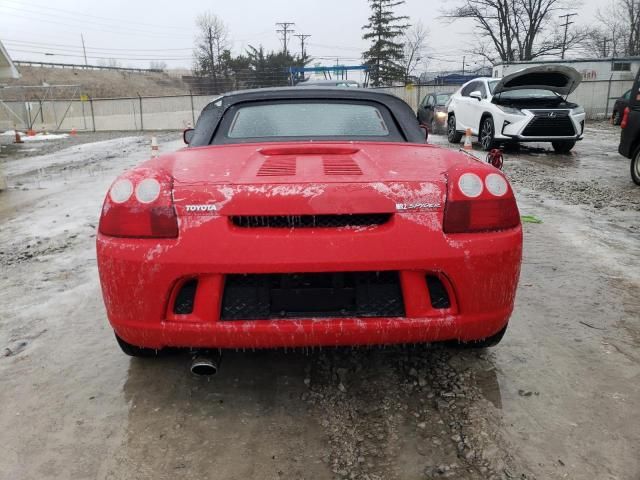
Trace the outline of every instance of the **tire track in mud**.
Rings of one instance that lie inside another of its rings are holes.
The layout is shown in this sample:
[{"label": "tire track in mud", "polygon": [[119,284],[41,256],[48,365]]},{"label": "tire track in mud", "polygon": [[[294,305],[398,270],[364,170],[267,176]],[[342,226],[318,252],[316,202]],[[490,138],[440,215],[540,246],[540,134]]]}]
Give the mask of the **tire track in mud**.
[{"label": "tire track in mud", "polygon": [[476,479],[534,479],[521,469],[510,455],[499,434],[499,422],[477,383],[475,370],[483,366],[483,353],[423,347],[393,347],[388,349],[334,350],[322,352],[308,365],[306,382],[310,390],[303,396],[319,419],[329,444],[330,453],[323,458],[337,478],[347,478],[351,480],[372,480],[414,478],[435,479],[443,478]]}]

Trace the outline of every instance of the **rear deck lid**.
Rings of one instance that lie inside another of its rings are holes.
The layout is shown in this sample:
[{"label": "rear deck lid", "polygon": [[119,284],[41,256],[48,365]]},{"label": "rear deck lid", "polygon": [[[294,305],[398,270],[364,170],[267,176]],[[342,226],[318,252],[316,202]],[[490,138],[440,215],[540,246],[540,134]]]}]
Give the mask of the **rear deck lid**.
[{"label": "rear deck lid", "polygon": [[425,145],[397,144],[388,142],[363,144],[347,143],[293,143],[285,144],[216,146],[192,148],[175,153],[167,167],[174,179],[174,201],[180,212],[184,206],[186,212],[205,207],[225,215],[298,215],[392,213],[398,211],[422,209],[441,209],[446,195],[446,171],[453,152]]},{"label": "rear deck lid", "polygon": [[562,96],[566,96],[573,92],[581,82],[581,74],[574,68],[562,65],[541,65],[523,69],[506,76],[497,83],[493,91],[494,95],[504,92],[527,89],[538,89],[550,91]]}]

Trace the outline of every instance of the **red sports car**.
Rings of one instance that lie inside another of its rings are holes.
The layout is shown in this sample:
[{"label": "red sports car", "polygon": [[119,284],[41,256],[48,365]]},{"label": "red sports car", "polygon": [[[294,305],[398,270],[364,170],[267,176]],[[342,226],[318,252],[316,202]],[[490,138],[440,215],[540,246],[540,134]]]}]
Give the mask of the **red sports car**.
[{"label": "red sports car", "polygon": [[202,349],[359,345],[453,341],[484,347],[498,342],[505,331],[512,309],[521,266],[522,233],[518,209],[511,186],[500,171],[466,154],[428,145],[411,108],[395,96],[363,89],[287,88],[236,92],[217,98],[204,109],[194,130],[185,132],[188,148],[150,160],[121,175],[110,188],[102,210],[97,241],[97,257],[106,311],[121,348],[130,355],[149,355],[169,346]]}]

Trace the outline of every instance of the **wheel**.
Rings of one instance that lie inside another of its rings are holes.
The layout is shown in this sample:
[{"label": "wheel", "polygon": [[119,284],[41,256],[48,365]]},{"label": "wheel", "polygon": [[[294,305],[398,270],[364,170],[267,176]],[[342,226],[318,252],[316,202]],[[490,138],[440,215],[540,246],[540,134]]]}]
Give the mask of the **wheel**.
[{"label": "wheel", "polygon": [[632,159],[631,162],[630,168],[632,180],[638,185],[640,185],[640,149],[638,149]]},{"label": "wheel", "polygon": [[449,142],[454,144],[460,143],[462,137],[462,133],[458,132],[456,126],[456,119],[454,114],[449,116],[447,126],[447,137]]},{"label": "wheel", "polygon": [[116,334],[115,336],[118,344],[123,352],[127,355],[134,357],[150,358],[159,356],[162,350],[140,347],[136,346],[128,343],[122,339]]},{"label": "wheel", "polygon": [[481,349],[495,346],[501,341],[505,334],[507,329],[507,324],[505,327],[495,334],[487,338],[475,341],[465,342],[452,341],[446,342],[446,345],[452,347],[456,348],[471,349]]},{"label": "wheel", "polygon": [[576,142],[574,141],[553,141],[552,144],[553,148],[556,153],[565,154],[569,153],[573,147],[574,147]]},{"label": "wheel", "polygon": [[480,131],[479,140],[484,151],[489,151],[493,148],[495,134],[493,118],[487,116],[482,122]]},{"label": "wheel", "polygon": [[621,124],[621,119],[622,121],[621,114],[619,111],[614,111],[612,115],[612,124],[617,126]]}]

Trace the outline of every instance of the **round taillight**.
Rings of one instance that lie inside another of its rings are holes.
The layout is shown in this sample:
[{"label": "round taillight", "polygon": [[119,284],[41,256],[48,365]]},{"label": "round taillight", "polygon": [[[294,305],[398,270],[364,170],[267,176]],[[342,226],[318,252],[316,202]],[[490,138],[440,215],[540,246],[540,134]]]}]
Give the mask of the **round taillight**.
[{"label": "round taillight", "polygon": [[462,193],[468,197],[473,198],[478,197],[482,193],[483,189],[483,183],[479,176],[473,173],[466,173],[461,175],[458,182],[458,186]]},{"label": "round taillight", "polygon": [[150,203],[156,200],[159,196],[161,187],[159,182],[157,180],[150,178],[141,181],[138,185],[136,189],[136,199],[141,203]]},{"label": "round taillight", "polygon": [[127,201],[131,196],[133,192],[133,185],[131,181],[127,179],[123,179],[115,182],[112,187],[109,194],[111,199],[114,203],[123,203]]},{"label": "round taillight", "polygon": [[506,180],[500,175],[494,173],[490,173],[485,180],[485,184],[488,191],[495,196],[499,197],[505,195],[508,190],[508,186]]}]

